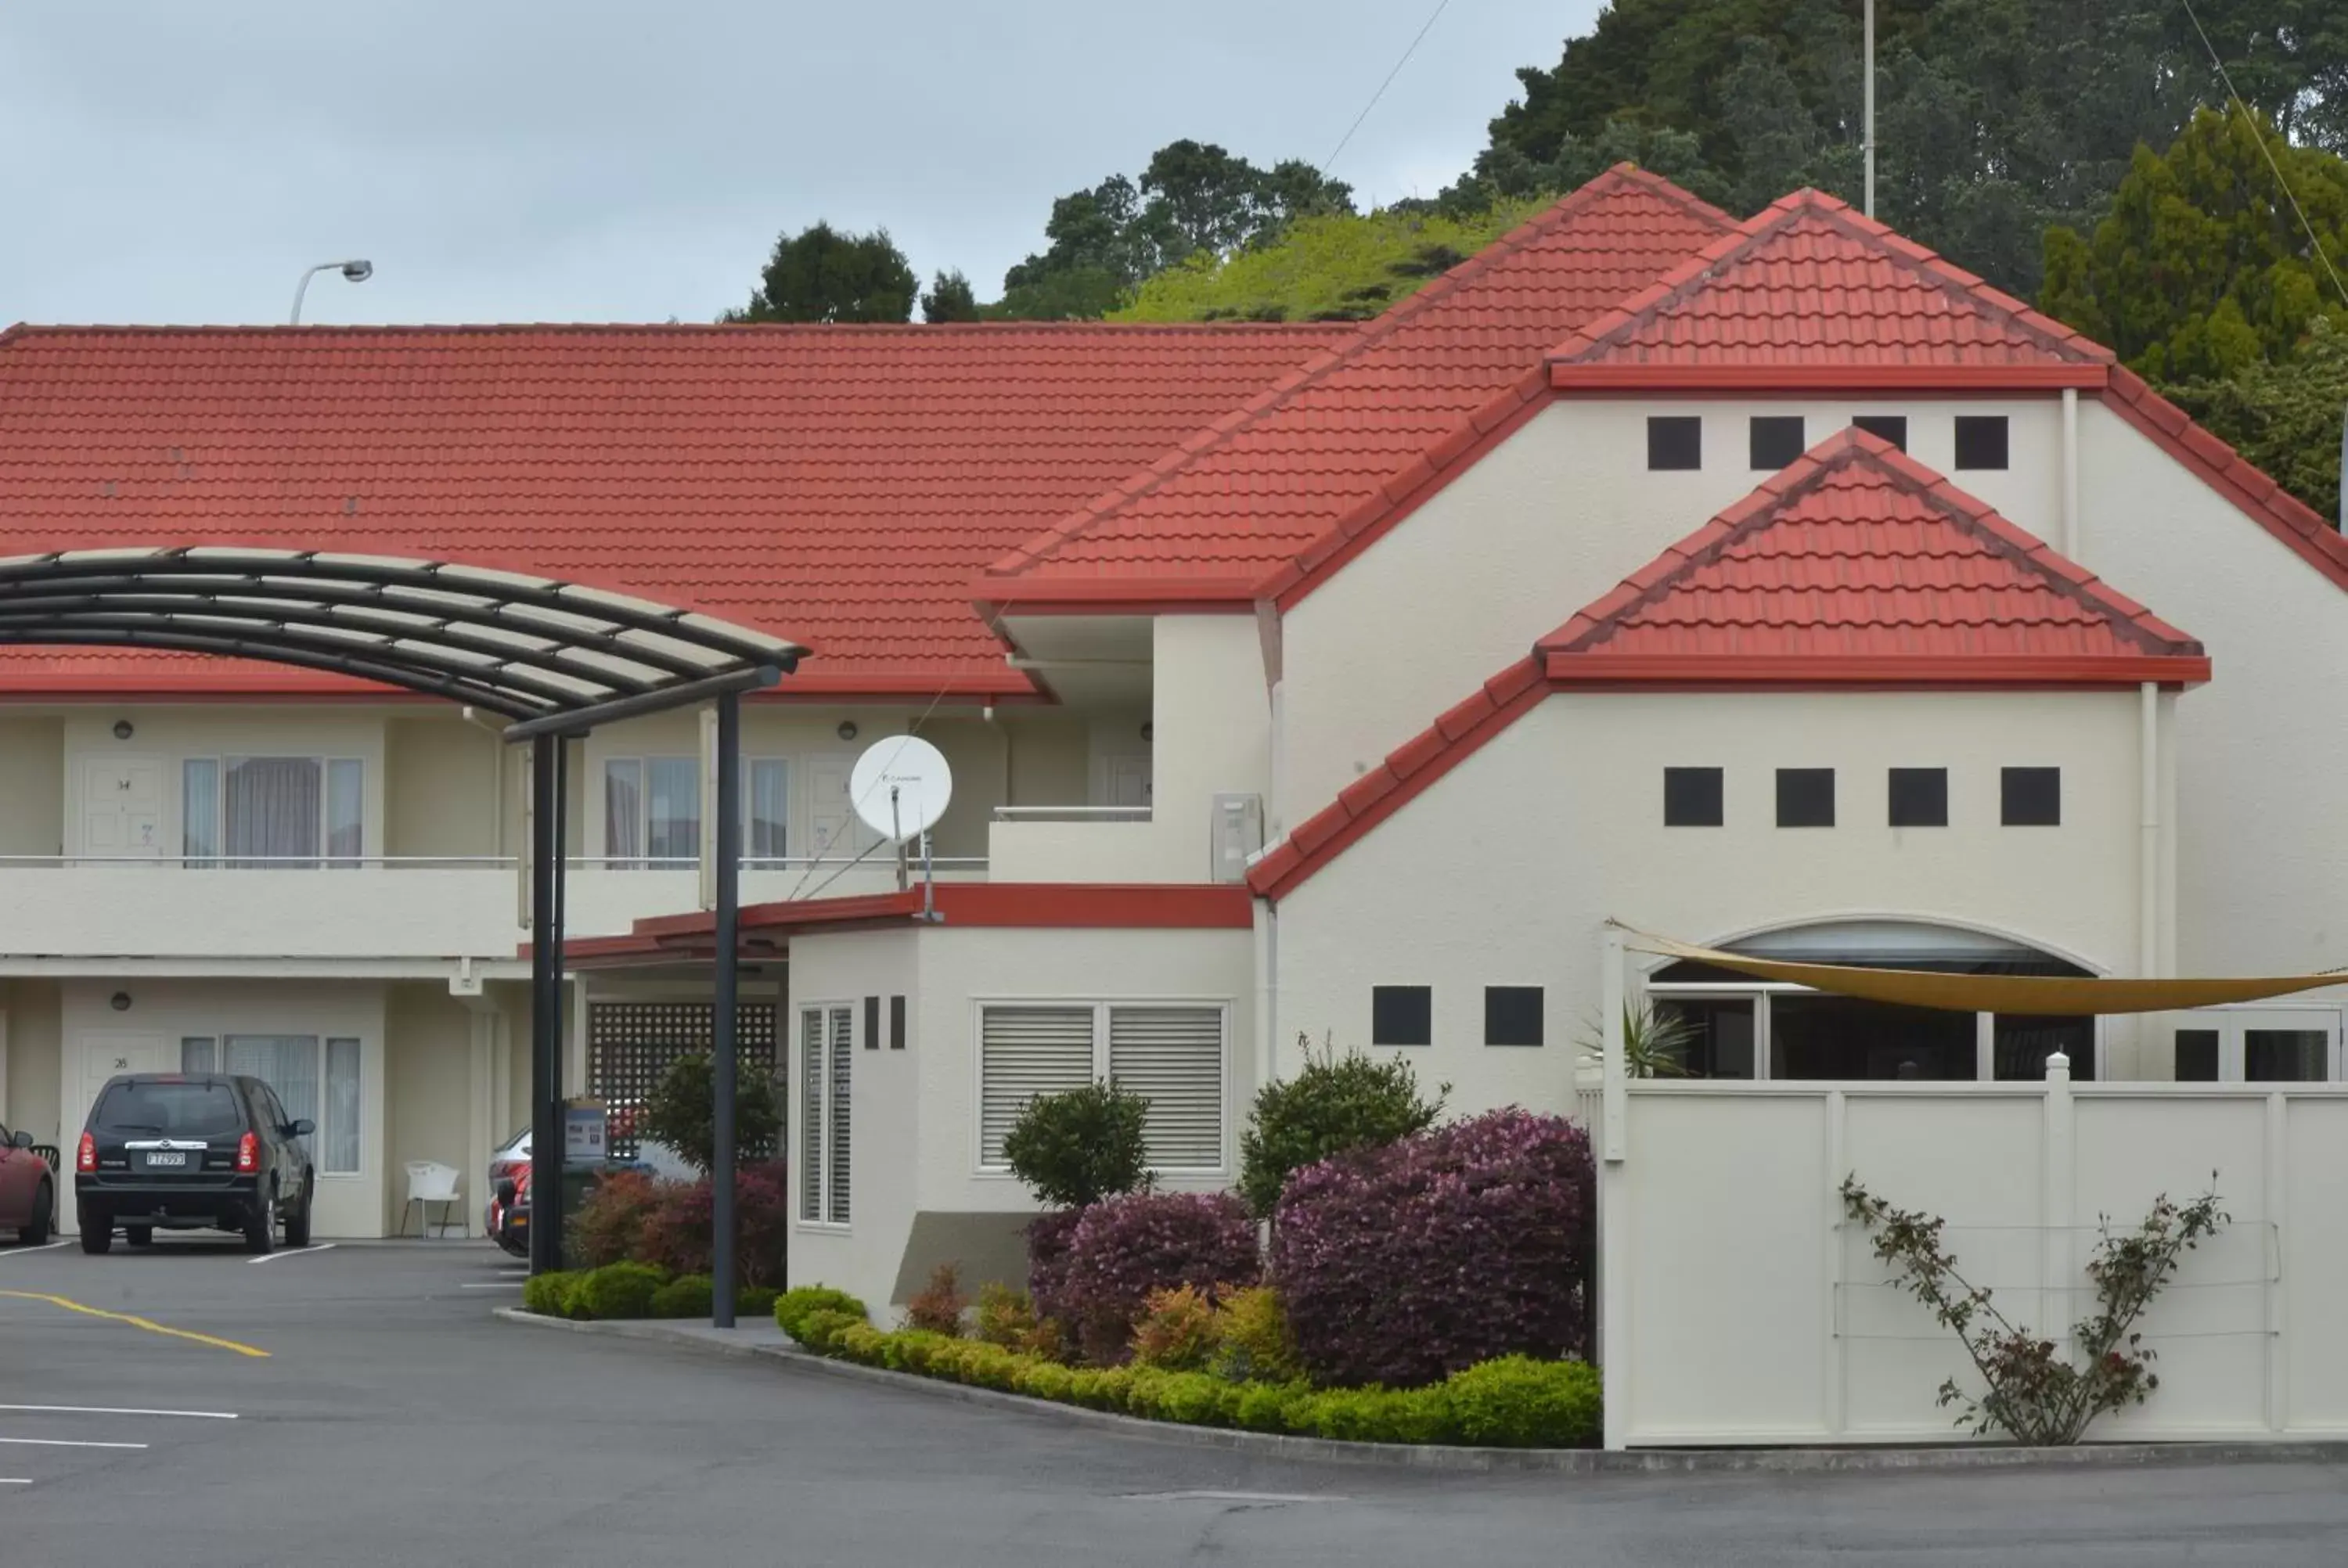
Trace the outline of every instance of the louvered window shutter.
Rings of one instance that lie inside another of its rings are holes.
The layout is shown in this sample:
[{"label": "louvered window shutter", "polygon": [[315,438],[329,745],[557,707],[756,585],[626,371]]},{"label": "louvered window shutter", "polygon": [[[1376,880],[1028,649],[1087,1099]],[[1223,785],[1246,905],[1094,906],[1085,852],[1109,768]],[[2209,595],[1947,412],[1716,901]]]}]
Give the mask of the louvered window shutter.
[{"label": "louvered window shutter", "polygon": [[800,1218],[808,1222],[821,1219],[821,1207],[824,1035],[824,1020],[821,1011],[809,1008],[801,1014],[801,1125],[799,1134]]},{"label": "louvered window shutter", "polygon": [[830,1181],[828,1218],[833,1224],[848,1224],[850,1216],[850,1133],[851,1121],[850,1076],[852,1062],[851,1009],[844,1006],[833,1009],[830,1017]]},{"label": "louvered window shutter", "polygon": [[1222,1016],[1220,1009],[1191,1007],[1114,1006],[1109,1009],[1109,1074],[1120,1087],[1148,1100],[1144,1142],[1150,1164],[1159,1170],[1216,1170],[1223,1165]]},{"label": "louvered window shutter", "polygon": [[1094,1079],[1094,1007],[987,1007],[982,1018],[981,1164],[999,1167],[1004,1163],[1004,1142],[1015,1120],[1035,1096],[1079,1088]]}]

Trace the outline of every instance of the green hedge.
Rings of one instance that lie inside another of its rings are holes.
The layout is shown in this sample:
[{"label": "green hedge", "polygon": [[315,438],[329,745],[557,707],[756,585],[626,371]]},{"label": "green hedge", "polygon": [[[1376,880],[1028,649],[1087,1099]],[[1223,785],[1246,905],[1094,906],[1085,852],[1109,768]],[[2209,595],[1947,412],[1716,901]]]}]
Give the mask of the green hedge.
[{"label": "green hedge", "polygon": [[[713,1283],[707,1275],[669,1276],[666,1270],[642,1263],[624,1261],[588,1270],[550,1272],[530,1277],[524,1285],[523,1304],[527,1310],[541,1315],[582,1320],[660,1318],[706,1318],[712,1314]],[[737,1317],[761,1318],[775,1311],[777,1294],[767,1287],[742,1287],[736,1294]]]},{"label": "green hedge", "polygon": [[988,1343],[917,1330],[883,1331],[870,1326],[861,1304],[838,1292],[805,1286],[783,1296],[778,1323],[808,1349],[835,1358],[1153,1419],[1360,1441],[1559,1448],[1596,1446],[1602,1431],[1600,1379],[1596,1369],[1581,1361],[1541,1361],[1516,1355],[1480,1363],[1429,1388],[1399,1390],[1374,1388],[1316,1389],[1304,1383],[1234,1382],[1204,1373],[1132,1367],[1104,1368],[1075,1368]]}]

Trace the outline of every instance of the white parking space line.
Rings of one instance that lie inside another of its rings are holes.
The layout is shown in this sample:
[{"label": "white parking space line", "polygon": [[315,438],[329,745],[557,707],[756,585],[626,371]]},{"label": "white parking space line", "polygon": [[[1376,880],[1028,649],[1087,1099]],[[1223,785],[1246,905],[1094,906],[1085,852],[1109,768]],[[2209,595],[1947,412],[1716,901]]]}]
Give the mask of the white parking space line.
[{"label": "white parking space line", "polygon": [[35,1438],[0,1437],[0,1443],[15,1446],[31,1446],[141,1450],[148,1449],[149,1445],[139,1442],[108,1441],[84,1440],[63,1440]]},{"label": "white parking space line", "polygon": [[501,1281],[488,1283],[462,1283],[458,1288],[468,1290],[519,1290],[523,1288],[523,1282],[517,1281],[510,1282]]},{"label": "white parking space line", "polygon": [[249,1257],[246,1261],[254,1264],[267,1263],[292,1256],[334,1249],[338,1244],[330,1242],[300,1248],[287,1249]]},{"label": "white parking space line", "polygon": [[240,1418],[236,1412],[130,1408],[92,1407],[39,1404],[0,1404],[0,1413],[15,1412],[205,1419],[232,1420]]},{"label": "white parking space line", "polygon": [[29,1485],[34,1483],[29,1478],[0,1478],[0,1485]]},{"label": "white parking space line", "polygon": [[64,1240],[58,1240],[36,1246],[18,1246],[0,1254],[0,1262],[10,1256],[27,1255],[62,1247],[68,1244]]}]

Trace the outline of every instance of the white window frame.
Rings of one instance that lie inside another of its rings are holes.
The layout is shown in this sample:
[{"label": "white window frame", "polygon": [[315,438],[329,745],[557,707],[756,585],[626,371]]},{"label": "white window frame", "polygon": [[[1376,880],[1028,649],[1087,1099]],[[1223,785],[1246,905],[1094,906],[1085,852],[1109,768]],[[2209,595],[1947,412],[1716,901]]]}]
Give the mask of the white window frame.
[{"label": "white window frame", "polygon": [[[363,868],[368,855],[367,800],[374,786],[365,757],[345,753],[250,750],[182,753],[178,759],[176,788],[180,811],[179,864],[215,868],[302,870]],[[283,862],[240,867],[234,863],[256,857],[232,853],[226,843],[228,774],[231,763],[260,759],[308,761],[319,767],[319,828],[314,866]],[[358,819],[360,847],[355,856],[333,856],[329,855],[334,825],[331,809],[334,767],[340,763],[357,768],[360,792]],[[189,812],[187,770],[190,763],[209,763],[213,770],[211,825],[214,852],[207,856],[188,855]]]},{"label": "white window frame", "polygon": [[[597,759],[594,774],[598,798],[592,804],[601,835],[603,867],[635,870],[685,870],[695,866],[700,859],[654,859],[649,853],[651,825],[650,770],[654,763],[684,762],[694,764],[698,836],[710,831],[706,783],[702,777],[699,756],[671,753],[610,753]],[[799,786],[799,764],[788,753],[758,753],[742,755],[739,802],[741,813],[741,864],[744,869],[776,870],[788,868],[794,846],[802,837],[793,815]],[[754,856],[751,848],[753,800],[752,781],[757,764],[779,765],[784,771],[784,856]],[[636,766],[638,782],[637,839],[644,853],[622,856],[610,841],[609,770],[615,764]]]},{"label": "white window frame", "polygon": [[[2225,1005],[2167,1014],[2163,1025],[2172,1052],[2170,1070],[2172,1081],[2193,1081],[2175,1079],[2174,1036],[2179,1030],[2213,1029],[2219,1032],[2217,1083],[2250,1083],[2246,1076],[2246,1031],[2260,1026],[2260,1019],[2286,1018],[2305,1020],[2320,1016],[2327,1020],[2326,1075],[2322,1083],[2342,1082],[2343,1016],[2348,1010],[2341,1004],[2265,1002]],[[2260,1081],[2272,1088],[2290,1088],[2290,1081]]]},{"label": "white window frame", "polygon": [[[179,1070],[186,1071],[186,1048],[200,1041],[208,1046],[212,1072],[228,1075],[227,1052],[230,1040],[240,1038],[293,1039],[307,1040],[313,1051],[319,1102],[309,1143],[314,1170],[320,1183],[366,1180],[371,1166],[366,1108],[368,1038],[355,1030],[314,1030],[308,1028],[284,1031],[247,1027],[188,1027],[178,1031]],[[355,1045],[358,1099],[355,1110],[356,1163],[349,1169],[331,1169],[326,1163],[326,1132],[329,1088],[327,1071],[333,1044],[348,1040]]]},{"label": "white window frame", "polygon": [[983,1159],[984,1071],[984,1014],[989,1008],[1092,1008],[1093,1082],[1109,1077],[1109,1011],[1118,1008],[1187,1008],[1216,1011],[1219,1030],[1218,1113],[1219,1159],[1214,1166],[1152,1166],[1153,1173],[1185,1179],[1231,1176],[1233,1142],[1231,1084],[1233,1054],[1231,1034],[1232,999],[1228,997],[1163,995],[1097,996],[997,995],[973,999],[971,1020],[969,1143],[971,1173],[983,1179],[1014,1179],[1008,1164],[987,1164]]},{"label": "white window frame", "polygon": [[[1812,988],[1772,982],[1688,982],[1653,983],[1643,989],[1649,1001],[1674,999],[1752,1000],[1755,1005],[1755,1074],[1749,1079],[1722,1079],[1707,1081],[1725,1083],[1773,1081],[1770,998],[1778,995],[1820,995]],[[1995,1080],[1994,1013],[1976,1012],[1975,1082],[2022,1081]],[[2106,1020],[2099,1015],[2094,1020],[2094,1080],[2098,1082],[2106,1081]],[[1878,1081],[1866,1080],[1802,1080],[1786,1081],[1807,1082]],[[2332,1052],[2336,1062],[2340,1039],[2335,1030]],[[2221,1075],[2225,1049],[2221,1040]]]},{"label": "white window frame", "polygon": [[[842,1059],[830,1034],[829,1022],[842,1017],[848,1021],[849,1113],[851,1173],[853,1157],[853,1101],[861,1003],[851,998],[791,1000],[792,1030],[799,1054],[790,1062],[792,1103],[798,1112],[786,1131],[786,1139],[795,1143],[793,1171],[798,1190],[792,1194],[792,1224],[797,1230],[833,1235],[847,1235],[853,1227],[853,1190],[851,1178],[847,1220],[833,1219],[835,1154],[837,1149],[833,1067]],[[807,1195],[804,1162],[808,1148],[806,1134],[806,1096],[808,1092],[806,1021],[811,1012],[827,1020],[821,1070],[817,1075],[820,1094],[819,1115],[821,1140],[816,1148],[818,1182],[815,1191],[815,1218],[808,1218],[801,1208]]]}]

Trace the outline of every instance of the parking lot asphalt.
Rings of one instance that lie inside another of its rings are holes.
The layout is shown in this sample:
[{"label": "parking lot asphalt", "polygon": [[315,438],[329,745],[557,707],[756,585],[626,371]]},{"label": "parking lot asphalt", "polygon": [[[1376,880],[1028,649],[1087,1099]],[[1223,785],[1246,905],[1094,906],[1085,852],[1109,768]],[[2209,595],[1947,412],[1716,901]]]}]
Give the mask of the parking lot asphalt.
[{"label": "parking lot asphalt", "polygon": [[2336,1564],[2348,1560],[2348,1467],[2299,1464],[1849,1475],[1439,1475],[1225,1454],[646,1344],[500,1325],[491,1311],[518,1301],[517,1266],[479,1244],[348,1245],[252,1262],[235,1245],[165,1239],[149,1252],[1,1251],[0,1350],[0,1564],[14,1568],[162,1561],[180,1568],[368,1568],[376,1564],[788,1564],[794,1568],[1096,1568],[1117,1564],[1709,1564],[1725,1563]]}]

